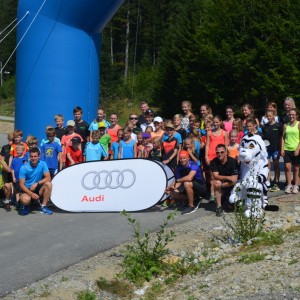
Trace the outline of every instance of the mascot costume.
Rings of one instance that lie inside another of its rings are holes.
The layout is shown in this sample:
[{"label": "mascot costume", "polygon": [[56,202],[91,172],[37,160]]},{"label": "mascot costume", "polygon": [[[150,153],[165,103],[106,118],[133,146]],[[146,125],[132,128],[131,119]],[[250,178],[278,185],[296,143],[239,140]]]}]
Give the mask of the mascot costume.
[{"label": "mascot costume", "polygon": [[245,216],[249,218],[252,216],[254,217],[258,217],[262,216],[263,210],[268,204],[267,192],[270,184],[267,180],[269,171],[268,165],[266,145],[265,143],[259,135],[248,134],[242,138],[239,150],[239,161],[241,162],[240,169],[240,178],[235,185],[232,191],[229,199],[230,203],[235,203],[241,200],[244,200],[245,212]]}]

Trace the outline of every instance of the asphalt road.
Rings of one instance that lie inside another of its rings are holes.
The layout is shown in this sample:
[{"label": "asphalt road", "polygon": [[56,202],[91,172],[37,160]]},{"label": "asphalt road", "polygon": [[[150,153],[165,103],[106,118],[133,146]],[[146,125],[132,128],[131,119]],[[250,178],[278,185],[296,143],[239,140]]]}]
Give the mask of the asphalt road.
[{"label": "asphalt road", "polygon": [[[0,212],[0,267],[0,297],[12,291],[25,286],[26,284],[34,282],[84,259],[111,248],[132,238],[132,231],[125,218],[118,213],[67,213],[57,210],[52,216],[47,216],[42,214],[37,211],[27,216],[19,216],[16,211],[6,212],[1,207]],[[143,212],[131,214],[140,221],[143,227],[152,231],[158,228],[158,227],[167,216],[170,210],[168,209],[162,212],[155,210],[150,210]],[[179,223],[194,218],[198,218],[205,214],[212,213],[213,206],[204,203],[205,208],[203,207],[193,214],[186,216],[177,215],[175,223]]]}]

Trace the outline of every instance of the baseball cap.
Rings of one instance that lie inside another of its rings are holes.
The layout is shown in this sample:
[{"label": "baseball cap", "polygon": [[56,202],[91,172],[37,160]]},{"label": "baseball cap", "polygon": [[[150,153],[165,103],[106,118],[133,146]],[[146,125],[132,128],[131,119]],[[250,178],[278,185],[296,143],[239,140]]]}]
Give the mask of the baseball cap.
[{"label": "baseball cap", "polygon": [[145,114],[147,115],[152,114],[154,115],[154,111],[151,109],[147,109],[149,110],[146,110]]},{"label": "baseball cap", "polygon": [[151,138],[151,135],[148,133],[142,133],[142,138]]},{"label": "baseball cap", "polygon": [[98,128],[106,128],[106,126],[105,122],[102,121],[98,123]]},{"label": "baseball cap", "polygon": [[74,127],[75,125],[75,121],[74,120],[70,120],[68,121],[66,126],[70,126]]},{"label": "baseball cap", "polygon": [[71,139],[72,143],[81,143],[81,141],[79,137],[74,137]]},{"label": "baseball cap", "polygon": [[189,153],[185,150],[181,150],[179,153],[179,157],[182,158],[188,158],[189,157]]},{"label": "baseball cap", "polygon": [[165,128],[170,128],[174,129],[174,127],[173,123],[169,122],[165,124]]},{"label": "baseball cap", "polygon": [[160,117],[158,116],[154,118],[153,122],[159,122],[159,123],[163,122],[163,119]]}]

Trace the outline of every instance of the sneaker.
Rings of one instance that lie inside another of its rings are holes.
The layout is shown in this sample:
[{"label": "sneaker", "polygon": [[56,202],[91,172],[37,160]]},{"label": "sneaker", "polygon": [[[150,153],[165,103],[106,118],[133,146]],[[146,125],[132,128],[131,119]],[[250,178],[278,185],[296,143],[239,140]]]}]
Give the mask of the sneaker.
[{"label": "sneaker", "polygon": [[219,207],[217,207],[216,210],[216,216],[219,217],[223,215],[223,210],[221,206]]},{"label": "sneaker", "polygon": [[11,211],[11,207],[9,203],[5,203],[4,209],[8,212]]},{"label": "sneaker", "polygon": [[289,194],[293,192],[292,191],[293,186],[291,185],[287,185],[285,188],[285,193]]},{"label": "sneaker", "polygon": [[280,189],[278,185],[279,184],[274,183],[274,185],[268,190],[271,192],[275,192],[280,191]]},{"label": "sneaker", "polygon": [[190,214],[195,212],[197,209],[197,207],[189,207],[191,206],[188,207],[184,210],[183,210],[181,214],[184,215]]},{"label": "sneaker", "polygon": [[297,194],[299,191],[299,187],[296,185],[294,185],[291,190],[291,191],[293,194]]},{"label": "sneaker", "polygon": [[215,203],[215,196],[212,194],[211,194],[209,199],[209,203]]},{"label": "sneaker", "polygon": [[46,215],[50,215],[54,213],[46,206],[42,206],[41,209],[41,213],[45,214]]},{"label": "sneaker", "polygon": [[20,205],[19,214],[20,215],[24,216],[29,214],[30,210],[29,209],[29,205]]}]

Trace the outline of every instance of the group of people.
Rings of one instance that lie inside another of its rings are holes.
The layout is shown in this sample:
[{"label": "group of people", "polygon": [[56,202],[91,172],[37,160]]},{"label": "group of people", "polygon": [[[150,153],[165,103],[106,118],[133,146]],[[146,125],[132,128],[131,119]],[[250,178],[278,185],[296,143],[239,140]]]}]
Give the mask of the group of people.
[{"label": "group of people", "polygon": [[217,204],[216,212],[217,216],[222,215],[223,209],[230,205],[226,202],[231,190],[238,178],[239,160],[239,144],[244,135],[260,134],[266,142],[268,152],[269,168],[273,163],[275,176],[269,191],[278,191],[280,175],[279,160],[280,156],[284,157],[286,184],[285,193],[298,193],[300,125],[294,99],[289,97],[284,100],[284,114],[279,118],[276,103],[268,101],[264,115],[260,120],[255,116],[253,107],[249,104],[244,104],[241,109],[243,118],[236,118],[234,106],[226,106],[224,120],[218,115],[214,115],[209,105],[205,104],[200,106],[199,114],[194,113],[191,101],[182,101],[181,106],[182,113],[174,115],[173,119],[165,119],[155,114],[146,101],[140,103],[141,114],[131,113],[125,126],[120,126],[117,113],[112,113],[107,120],[104,108],[98,109],[96,118],[90,123],[83,120],[83,110],[77,106],[73,110],[74,119],[64,123],[64,117],[60,114],[53,116],[56,126],[47,126],[45,138],[40,142],[35,136],[28,136],[24,142],[21,129],[8,135],[8,144],[2,147],[0,163],[0,191],[7,211],[11,211],[11,200],[13,192],[20,207],[20,214],[28,215],[31,202],[40,201],[41,211],[45,214],[53,214],[47,205],[52,191],[51,178],[60,170],[75,164],[87,161],[108,160],[132,158],[142,158],[159,161],[171,168],[176,175],[176,182],[165,190],[171,197],[162,205],[172,205],[180,203],[184,206],[183,215],[196,211],[198,203],[195,199],[204,197]]}]

